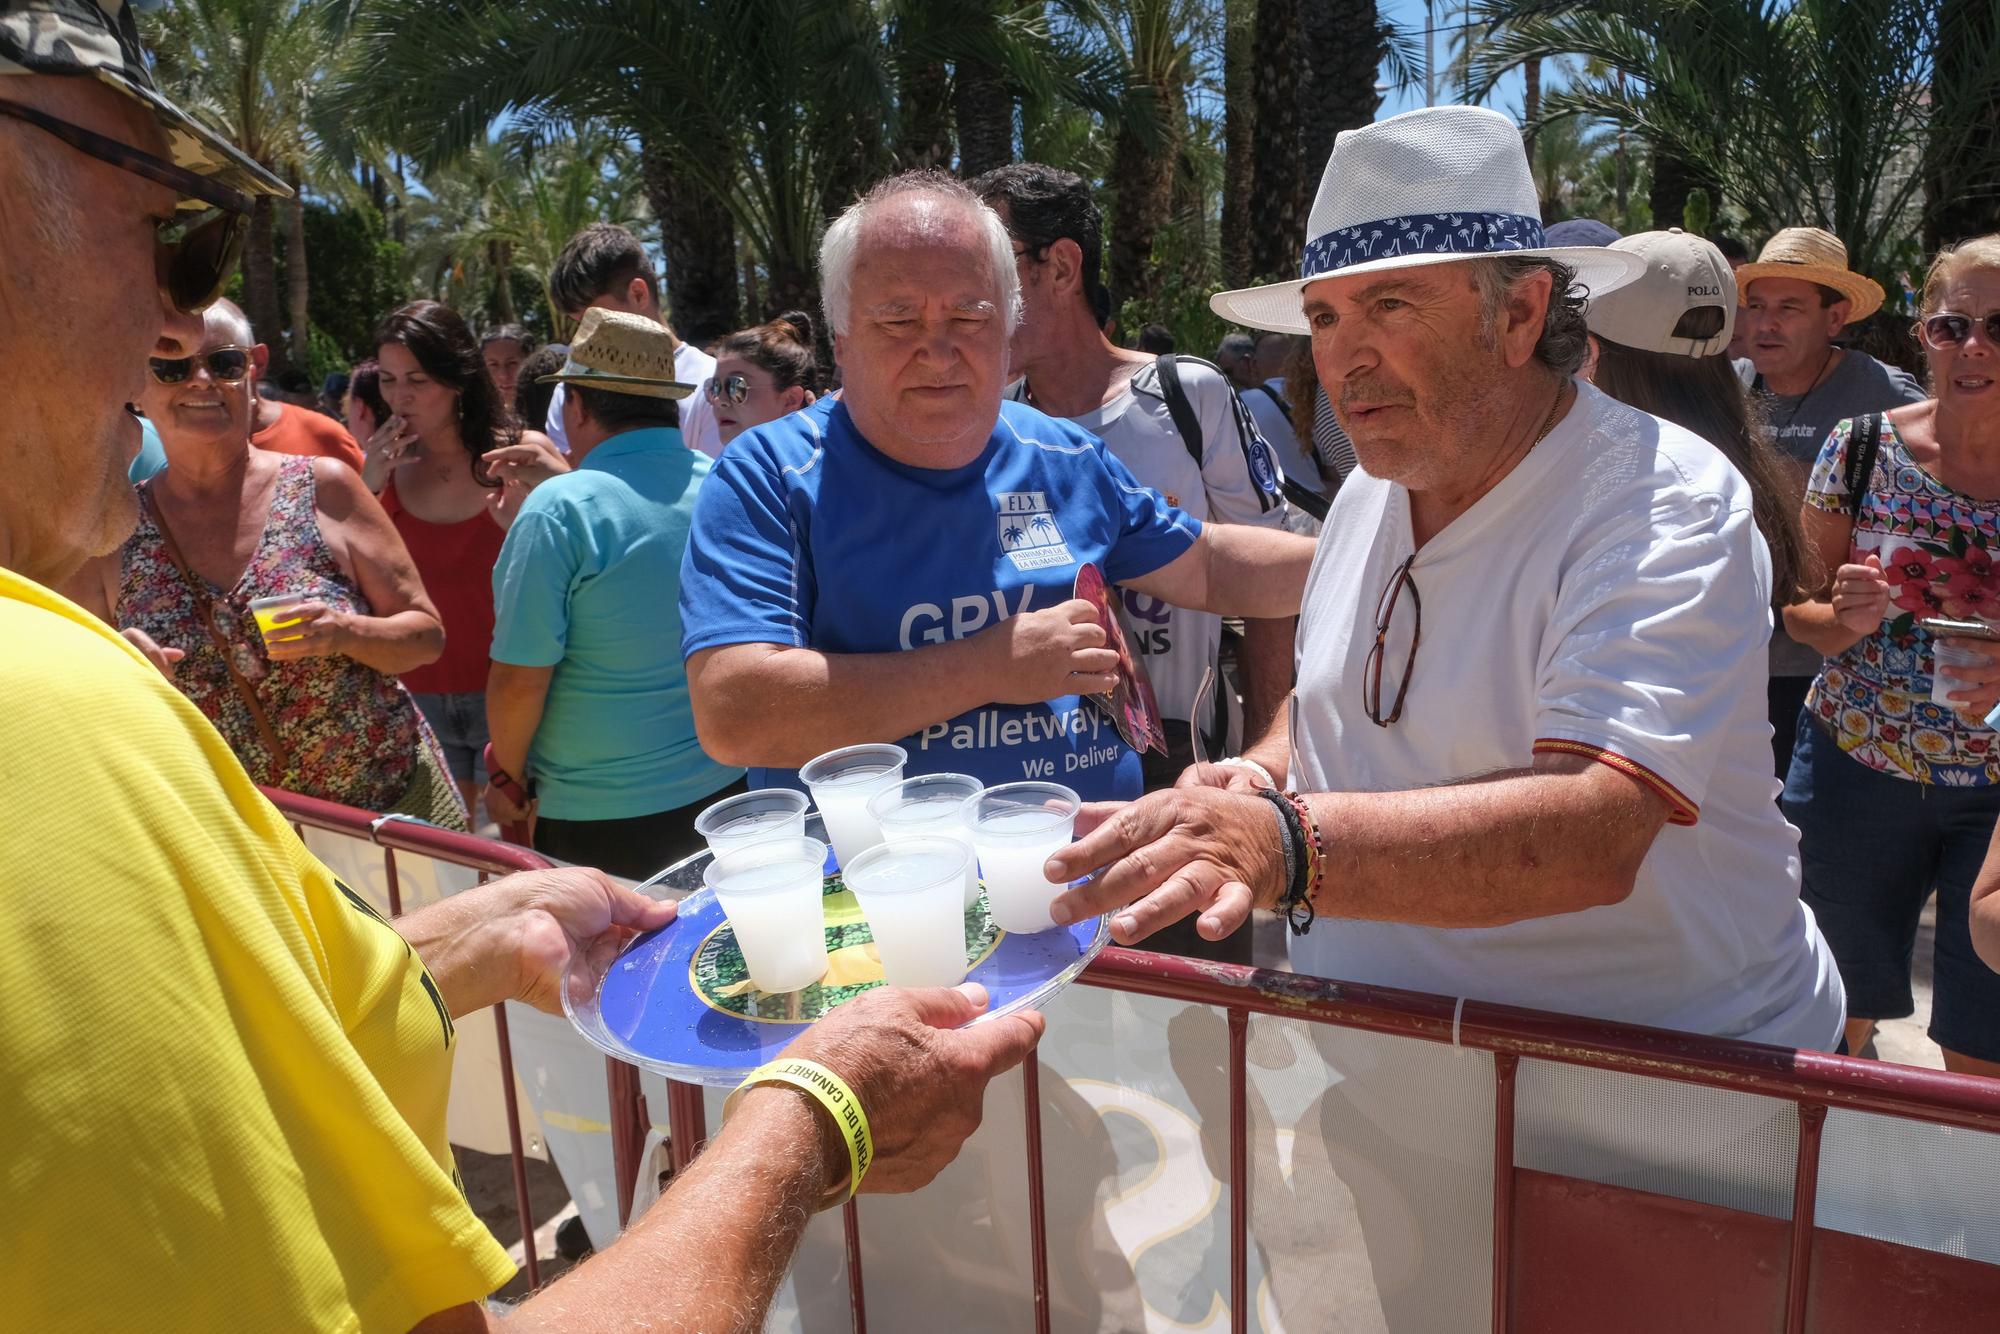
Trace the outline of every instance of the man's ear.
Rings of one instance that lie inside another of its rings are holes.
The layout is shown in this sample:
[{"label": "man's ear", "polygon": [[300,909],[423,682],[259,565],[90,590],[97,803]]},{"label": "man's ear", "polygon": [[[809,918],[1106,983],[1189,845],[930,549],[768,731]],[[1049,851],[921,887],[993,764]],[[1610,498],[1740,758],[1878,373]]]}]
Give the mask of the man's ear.
[{"label": "man's ear", "polygon": [[1080,247],[1073,239],[1061,238],[1051,243],[1045,252],[1044,263],[1050,268],[1054,290],[1060,294],[1080,293],[1084,290],[1082,253]]},{"label": "man's ear", "polygon": [[1828,320],[1828,338],[1837,336],[1850,320],[1852,308],[1852,302],[1844,298],[1826,307],[1824,312]]},{"label": "man's ear", "polygon": [[250,349],[250,356],[253,372],[253,379],[263,379],[270,361],[270,351],[267,344],[259,342]]},{"label": "man's ear", "polygon": [[1536,268],[1516,282],[1502,304],[1503,323],[1497,332],[1506,362],[1510,367],[1524,366],[1532,359],[1546,322],[1550,302],[1554,299],[1553,274],[1543,268]]}]

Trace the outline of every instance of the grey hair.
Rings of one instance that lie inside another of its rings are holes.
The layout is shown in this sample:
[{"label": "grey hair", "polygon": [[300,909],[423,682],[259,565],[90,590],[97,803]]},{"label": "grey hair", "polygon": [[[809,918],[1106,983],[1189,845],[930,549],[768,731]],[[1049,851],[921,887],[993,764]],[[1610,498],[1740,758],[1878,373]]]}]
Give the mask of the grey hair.
[{"label": "grey hair", "polygon": [[[864,229],[874,211],[892,200],[915,194],[933,195],[963,210],[980,230],[1000,298],[1000,311],[1004,328],[1011,334],[1018,322],[1021,304],[1019,276],[1014,262],[1011,239],[1000,217],[962,182],[935,169],[905,172],[879,181],[830,225],[821,243],[819,258],[823,310],[834,334],[844,334],[850,329],[852,277]],[[918,225],[926,230],[936,225],[928,219]]]},{"label": "grey hair", "polygon": [[253,347],[257,340],[250,321],[240,306],[226,297],[218,297],[204,314],[210,318],[218,318],[230,328],[232,335],[240,338],[242,347]]},{"label": "grey hair", "polygon": [[1477,259],[1470,264],[1472,284],[1480,296],[1482,336],[1491,340],[1496,330],[1500,306],[1521,282],[1535,272],[1547,271],[1553,279],[1542,331],[1534,348],[1534,358],[1553,373],[1566,378],[1575,374],[1582,366],[1588,350],[1588,332],[1585,313],[1586,292],[1577,283],[1574,268],[1547,257],[1502,255]]}]

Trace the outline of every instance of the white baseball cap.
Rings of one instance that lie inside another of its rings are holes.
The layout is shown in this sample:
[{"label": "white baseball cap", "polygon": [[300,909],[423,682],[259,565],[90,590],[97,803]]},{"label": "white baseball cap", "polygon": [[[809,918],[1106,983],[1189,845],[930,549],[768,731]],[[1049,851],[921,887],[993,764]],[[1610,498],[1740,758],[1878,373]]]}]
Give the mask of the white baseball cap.
[{"label": "white baseball cap", "polygon": [[[1592,297],[1587,304],[1587,321],[1591,334],[1638,350],[1698,358],[1722,352],[1731,340],[1737,304],[1737,282],[1726,259],[1712,243],[1676,228],[1638,234],[1620,239],[1607,248],[1635,255],[1646,264],[1642,275],[1615,289]],[[1699,338],[1676,335],[1677,325],[1690,311],[1719,307],[1723,318],[1719,333]]]}]

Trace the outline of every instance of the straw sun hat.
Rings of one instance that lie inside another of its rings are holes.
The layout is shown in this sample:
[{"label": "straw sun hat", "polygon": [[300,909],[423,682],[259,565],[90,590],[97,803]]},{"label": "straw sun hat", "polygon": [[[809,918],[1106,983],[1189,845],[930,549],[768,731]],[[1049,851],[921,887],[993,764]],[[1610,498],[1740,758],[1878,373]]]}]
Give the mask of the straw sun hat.
[{"label": "straw sun hat", "polygon": [[1859,321],[1876,312],[1884,302],[1884,290],[1873,280],[1851,270],[1845,245],[1832,233],[1813,227],[1796,227],[1780,230],[1765,244],[1756,261],[1738,268],[1735,275],[1739,289],[1746,297],[1751,284],[1760,278],[1785,278],[1815,283],[1839,292],[1850,304],[1848,323]]},{"label": "straw sun hat", "polygon": [[1299,280],[1219,293],[1210,299],[1212,310],[1235,323],[1287,333],[1309,333],[1299,295],[1307,284],[1326,278],[1494,256],[1548,257],[1569,265],[1592,295],[1610,291],[1644,270],[1641,258],[1597,246],[1550,246],[1545,243],[1537,193],[1517,128],[1504,116],[1482,108],[1455,106],[1420,109],[1338,135],[1310,215]]},{"label": "straw sun hat", "polygon": [[620,393],[679,400],[693,394],[695,386],[674,379],[674,338],[665,326],[644,316],[594,307],[586,311],[571,342],[566,362],[558,372],[538,378],[540,384],[562,382]]}]

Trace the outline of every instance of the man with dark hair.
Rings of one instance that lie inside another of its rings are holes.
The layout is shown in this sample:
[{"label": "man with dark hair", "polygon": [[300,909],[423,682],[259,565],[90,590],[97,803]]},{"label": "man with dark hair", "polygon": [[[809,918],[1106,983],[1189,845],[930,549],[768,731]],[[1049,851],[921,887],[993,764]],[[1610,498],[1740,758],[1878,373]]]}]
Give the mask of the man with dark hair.
[{"label": "man with dark hair", "polygon": [[541,378],[566,388],[563,409],[574,470],[542,481],[523,501],[494,567],[495,621],[487,696],[494,818],[507,825],[538,809],[534,846],[548,855],[641,880],[700,846],[692,820],[718,793],[741,781],[742,770],[713,763],[699,747],[679,652],[678,579],[696,496],[711,467],[708,458],[683,446],[677,418],[693,388],[674,379],[676,341],[668,329],[645,316],[596,308],[586,311],[563,367]]},{"label": "man with dark hair", "polygon": [[1220,340],[1215,355],[1215,363],[1225,374],[1233,386],[1239,389],[1247,388],[1258,382],[1255,371],[1255,341],[1250,334],[1234,330]]},{"label": "man with dark hair", "polygon": [[[640,241],[627,228],[609,223],[592,223],[569,239],[550,271],[549,296],[565,317],[576,321],[592,308],[625,312],[650,318],[666,329],[673,351],[673,369],[676,380],[697,386],[692,396],[680,403],[680,430],[686,444],[712,458],[720,455],[722,444],[714,412],[706,400],[705,385],[714,373],[715,361],[702,350],[680,339],[662,315],[657,274]],[[566,387],[558,382],[544,429],[560,450],[568,451],[563,415]]]},{"label": "man with dark hair", "polygon": [[1174,352],[1176,348],[1176,341],[1171,331],[1163,324],[1156,322],[1148,322],[1141,327],[1137,336],[1136,345],[1137,350],[1155,356]]},{"label": "man with dark hair", "polygon": [[[1187,356],[1151,356],[1114,347],[1096,328],[1089,305],[1101,221],[1087,184],[1072,173],[1039,164],[1013,164],[982,175],[972,187],[1008,225],[1024,292],[1022,320],[1012,340],[1010,370],[1021,376],[1009,396],[1066,419],[1099,437],[1137,479],[1201,521],[1282,527],[1287,512],[1273,455],[1226,377],[1211,363]],[[1148,789],[1170,785],[1194,759],[1193,726],[1202,727],[1206,754],[1220,755],[1228,748],[1227,688],[1217,683],[1217,712],[1195,718],[1202,678],[1218,669],[1221,619],[1121,588],[1121,609],[1134,647],[1145,660],[1166,724],[1170,753],[1146,757]],[[1261,735],[1290,685],[1291,629],[1289,619],[1246,622],[1241,659],[1244,697],[1242,736]],[[1239,333],[1243,363],[1254,360],[1254,342]]]},{"label": "man with dark hair", "polygon": [[[1907,373],[1834,341],[1843,328],[1879,310],[1885,294],[1874,280],[1849,270],[1845,246],[1832,234],[1817,228],[1787,228],[1774,235],[1754,262],[1735,269],[1743,304],[1736,327],[1748,340],[1748,354],[1756,372],[1749,384],[1776,447],[1786,460],[1793,501],[1802,504],[1808,474],[1831,431],[1841,421],[1924,399],[1924,390]],[[1780,623],[1771,638],[1768,716],[1773,729],[1774,764],[1780,781],[1787,777],[1800,713],[1823,658],[1818,651],[1793,639]]]}]

